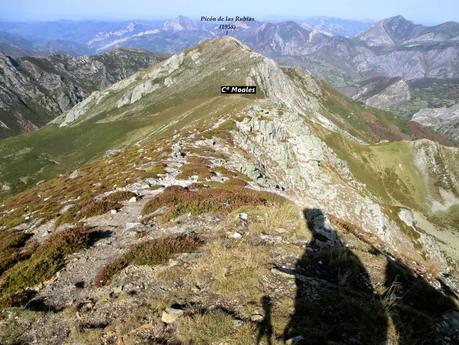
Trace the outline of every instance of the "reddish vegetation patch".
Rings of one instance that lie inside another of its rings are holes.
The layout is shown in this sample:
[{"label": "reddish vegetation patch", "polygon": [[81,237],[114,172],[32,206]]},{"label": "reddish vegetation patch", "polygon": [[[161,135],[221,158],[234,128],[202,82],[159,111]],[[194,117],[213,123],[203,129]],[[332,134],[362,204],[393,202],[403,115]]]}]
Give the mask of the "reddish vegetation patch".
[{"label": "reddish vegetation patch", "polygon": [[33,235],[28,234],[23,231],[13,230],[5,230],[0,232],[0,276],[7,270],[14,265],[20,261],[24,260],[30,257],[35,247],[34,245],[26,245],[29,238]]},{"label": "reddish vegetation patch", "polygon": [[236,124],[235,119],[229,119],[225,121],[220,125],[220,126],[214,129],[201,131],[203,140],[204,139],[210,139],[214,137],[217,137],[225,140],[229,142],[229,143],[233,143],[231,133],[231,131],[235,129],[236,128]]},{"label": "reddish vegetation patch", "polygon": [[97,286],[102,286],[108,283],[113,276],[125,268],[130,264],[145,265],[156,265],[164,263],[174,255],[179,253],[192,252],[199,248],[203,243],[196,235],[175,235],[152,240],[132,246],[125,254],[106,265],[97,273],[95,280]]},{"label": "reddish vegetation patch", "polygon": [[118,202],[104,200],[102,201],[95,200],[91,200],[74,206],[57,219],[55,226],[68,223],[74,223],[86,218],[104,214],[108,212],[112,209],[117,209],[123,206]]},{"label": "reddish vegetation patch", "polygon": [[136,194],[132,192],[128,191],[117,191],[115,192],[110,194],[105,197],[104,200],[108,202],[114,202],[114,203],[123,201],[131,199],[131,198],[136,196]]},{"label": "reddish vegetation patch", "polygon": [[451,141],[451,140],[440,134],[435,132],[429,128],[425,127],[418,123],[413,121],[408,121],[408,125],[412,134],[412,138],[415,139],[420,139],[425,138],[434,141],[438,142],[444,145],[451,146],[455,144]]},{"label": "reddish vegetation patch", "polygon": [[[392,125],[387,124],[376,118],[370,118],[371,114],[363,112],[362,119],[367,123],[371,130],[371,134],[375,141],[385,140],[394,141],[405,140],[409,140],[409,136],[403,133],[396,127]],[[364,115],[368,115],[368,119],[367,116]]]},{"label": "reddish vegetation patch", "polygon": [[233,188],[241,188],[246,186],[247,185],[246,181],[243,180],[239,178],[230,178],[224,182],[224,186],[226,187]]},{"label": "reddish vegetation patch", "polygon": [[37,248],[29,258],[17,263],[5,272],[0,281],[0,306],[8,306],[17,305],[23,303],[23,298],[31,297],[22,293],[28,288],[36,285],[53,277],[65,265],[67,256],[93,244],[97,240],[105,235],[99,231],[95,231],[88,227],[79,226],[75,228],[70,228],[52,235],[41,245]]},{"label": "reddish vegetation patch", "polygon": [[172,186],[167,188],[160,194],[146,204],[142,212],[144,215],[148,215],[162,207],[166,207],[168,209],[163,213],[163,217],[167,220],[173,219],[180,215],[190,213],[193,215],[208,213],[228,213],[244,205],[266,205],[273,202],[283,200],[282,198],[271,193],[255,191],[247,188],[236,188],[232,189],[220,188],[207,188],[195,190],[191,190],[178,186]]},{"label": "reddish vegetation patch", "polygon": [[59,211],[66,202],[80,198],[79,205],[101,194],[112,190],[117,187],[121,187],[147,177],[153,177],[164,171],[164,166],[160,164],[146,171],[134,169],[136,165],[144,164],[152,160],[156,161],[169,154],[171,150],[169,146],[170,136],[166,135],[163,139],[146,142],[143,146],[144,152],[140,152],[137,146],[130,147],[116,155],[93,161],[80,167],[81,177],[74,179],[70,179],[66,176],[58,177],[42,183],[6,199],[0,207],[0,228],[9,229],[27,222],[22,215],[33,214],[29,221],[40,219],[42,223],[59,216]]},{"label": "reddish vegetation patch", "polygon": [[188,159],[188,163],[182,166],[180,173],[177,177],[179,179],[187,179],[193,176],[198,176],[199,179],[204,179],[211,178],[212,174],[209,167],[209,163],[206,159],[199,157],[193,156]]}]

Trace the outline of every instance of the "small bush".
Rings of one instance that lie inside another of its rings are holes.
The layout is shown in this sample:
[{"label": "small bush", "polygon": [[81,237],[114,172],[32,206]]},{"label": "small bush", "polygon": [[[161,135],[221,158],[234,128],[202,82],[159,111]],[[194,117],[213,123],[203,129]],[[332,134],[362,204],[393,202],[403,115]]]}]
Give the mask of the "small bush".
[{"label": "small bush", "polygon": [[11,306],[14,295],[19,293],[23,290],[53,277],[56,272],[63,268],[65,264],[65,260],[68,255],[78,251],[82,248],[91,244],[94,239],[95,232],[90,228],[80,226],[72,229],[67,229],[51,236],[41,245],[37,249],[32,256],[28,260],[20,262],[3,274],[0,284],[0,306]]},{"label": "small bush", "polygon": [[115,203],[123,201],[128,200],[131,198],[136,196],[136,194],[130,191],[117,191],[115,192],[110,194],[105,197],[104,200],[111,203]]},{"label": "small bush", "polygon": [[156,265],[164,263],[168,260],[175,254],[194,251],[203,243],[196,236],[186,235],[180,235],[176,236],[170,236],[152,240],[139,244],[133,246],[123,255],[102,268],[98,273],[96,277],[96,286],[102,286],[109,282],[112,277],[130,264],[145,265]]},{"label": "small bush", "polygon": [[215,166],[214,168],[213,166],[213,171],[217,173],[222,176],[230,178],[231,177],[235,177],[239,175],[239,173],[236,173],[230,170],[229,170],[223,166]]},{"label": "small bush", "polygon": [[30,257],[33,250],[35,246],[31,245],[26,247],[25,246],[28,240],[32,235],[26,233],[22,231],[12,230],[6,230],[0,232],[0,276],[7,270],[14,265],[20,261],[24,260]]},{"label": "small bush", "polygon": [[227,188],[241,188],[246,186],[247,185],[246,181],[243,180],[239,178],[230,178],[224,182],[224,186]]},{"label": "small bush", "polygon": [[74,206],[57,219],[55,226],[68,223],[75,223],[83,219],[95,216],[104,214],[115,208],[120,208],[123,206],[118,202],[104,200],[100,201],[96,200],[91,200]]},{"label": "small bush", "polygon": [[179,186],[172,186],[167,188],[161,193],[147,203],[142,212],[144,216],[155,211],[161,207],[166,206],[168,210],[162,215],[166,220],[170,220],[184,214],[190,213],[196,215],[207,213],[229,213],[244,205],[266,205],[283,199],[276,195],[265,192],[261,192],[243,188],[230,189],[222,188],[205,188],[192,191]]},{"label": "small bush", "polygon": [[208,130],[201,134],[204,139],[210,139],[216,137],[221,138],[227,140],[231,142],[232,137],[231,135],[231,131],[235,129],[236,129],[236,123],[233,119],[229,119],[225,121],[224,121],[220,126],[214,129]]},{"label": "small bush", "polygon": [[200,179],[204,179],[211,178],[212,174],[208,165],[208,161],[206,159],[199,157],[193,156],[188,159],[188,163],[181,167],[180,174],[176,177],[179,179],[187,179],[195,175]]},{"label": "small bush", "polygon": [[183,166],[182,166],[180,174],[177,175],[177,179],[181,179],[184,180],[188,179],[192,176],[198,176],[199,179],[206,179],[211,177],[212,175],[208,166],[203,165],[191,164],[187,164]]},{"label": "small bush", "polygon": [[227,226],[231,228],[235,226],[239,226],[240,222],[238,217],[238,213],[243,212],[247,213],[249,218],[249,232],[252,234],[266,234],[277,235],[281,233],[286,237],[300,239],[304,241],[310,241],[312,238],[311,232],[307,228],[307,226],[299,208],[294,204],[290,202],[284,202],[273,206],[269,206],[243,207],[233,212],[232,216],[228,217]]},{"label": "small bush", "polygon": [[160,176],[158,175],[166,174],[165,165],[163,164],[159,164],[144,170],[142,170],[137,173],[139,176],[139,177],[143,179],[148,178],[157,178]]}]

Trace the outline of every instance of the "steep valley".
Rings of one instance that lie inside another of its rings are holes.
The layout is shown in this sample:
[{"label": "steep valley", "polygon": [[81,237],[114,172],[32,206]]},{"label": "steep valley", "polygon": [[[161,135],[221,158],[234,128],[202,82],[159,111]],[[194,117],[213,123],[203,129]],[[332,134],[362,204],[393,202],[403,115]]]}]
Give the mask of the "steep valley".
[{"label": "steep valley", "polygon": [[98,56],[81,56],[77,57],[62,55],[52,55],[48,57],[25,57],[13,58],[0,52],[0,138],[7,137],[34,130],[44,125],[86,98],[94,91],[101,90],[118,81],[128,77],[139,70],[164,59],[165,55],[132,49],[120,49]]}]

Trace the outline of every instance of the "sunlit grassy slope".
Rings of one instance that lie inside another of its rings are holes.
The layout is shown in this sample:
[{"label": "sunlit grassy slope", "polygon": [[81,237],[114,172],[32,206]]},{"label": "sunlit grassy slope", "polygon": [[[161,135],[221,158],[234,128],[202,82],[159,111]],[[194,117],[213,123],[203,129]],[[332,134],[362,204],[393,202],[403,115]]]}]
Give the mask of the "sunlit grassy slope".
[{"label": "sunlit grassy slope", "polygon": [[103,123],[104,113],[72,126],[58,128],[55,124],[51,124],[37,131],[0,141],[0,155],[2,159],[0,165],[1,181],[9,183],[14,194],[42,180],[46,180],[57,175],[77,168],[83,164],[104,154],[107,150],[124,146],[147,135],[153,138],[160,138],[165,134],[184,127],[198,120],[213,117],[217,120],[218,116],[242,107],[247,103],[248,99],[237,96],[229,97],[199,98],[180,103],[156,114],[152,108],[150,114],[135,115]]}]

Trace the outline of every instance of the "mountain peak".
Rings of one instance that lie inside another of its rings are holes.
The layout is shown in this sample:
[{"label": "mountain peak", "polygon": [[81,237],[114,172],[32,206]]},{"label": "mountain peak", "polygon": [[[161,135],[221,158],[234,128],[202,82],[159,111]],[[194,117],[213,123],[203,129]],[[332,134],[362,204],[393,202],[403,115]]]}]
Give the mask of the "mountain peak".
[{"label": "mountain peak", "polygon": [[194,47],[194,48],[205,49],[214,49],[217,47],[222,48],[220,47],[224,47],[236,49],[241,49],[251,51],[251,49],[240,41],[232,36],[225,35],[223,36],[218,36],[215,38],[201,42],[200,44]]},{"label": "mountain peak", "polygon": [[384,22],[410,22],[404,16],[400,15],[396,15],[396,16],[391,17],[381,20]]},{"label": "mountain peak", "polygon": [[185,31],[194,30],[198,29],[198,24],[193,20],[187,17],[180,15],[175,18],[175,19],[168,21],[167,20],[164,24],[164,29],[177,32],[180,31]]},{"label": "mountain peak", "polygon": [[411,29],[416,26],[414,23],[408,20],[402,16],[401,15],[397,15],[397,16],[392,17],[382,20],[383,25],[385,26],[387,30],[389,30],[391,34],[396,34],[400,32],[406,32],[406,31]]},{"label": "mountain peak", "polygon": [[417,25],[400,15],[399,15],[379,21],[370,28],[358,36],[359,38],[365,41],[370,45],[374,46],[379,45],[397,45],[418,35],[421,34],[424,27],[421,25]]}]

